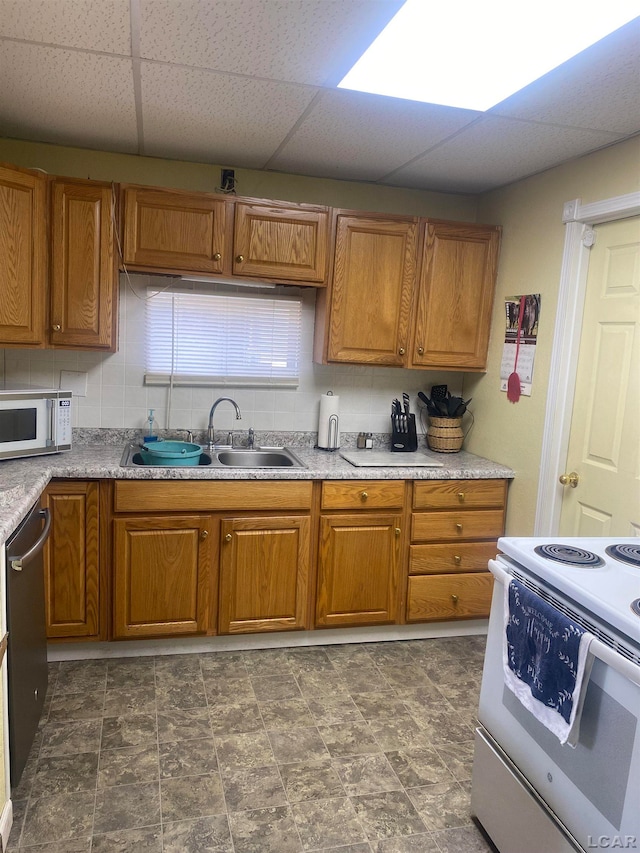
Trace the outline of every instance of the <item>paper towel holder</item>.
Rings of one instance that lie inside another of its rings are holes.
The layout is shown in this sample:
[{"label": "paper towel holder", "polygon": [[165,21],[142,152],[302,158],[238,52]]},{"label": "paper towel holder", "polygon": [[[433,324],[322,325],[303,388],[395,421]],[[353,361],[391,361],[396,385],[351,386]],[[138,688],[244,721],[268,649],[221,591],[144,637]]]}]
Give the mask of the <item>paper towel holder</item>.
[{"label": "paper towel holder", "polygon": [[328,420],[328,447],[325,449],[332,450],[339,449],[338,438],[339,418],[337,414],[332,414]]}]

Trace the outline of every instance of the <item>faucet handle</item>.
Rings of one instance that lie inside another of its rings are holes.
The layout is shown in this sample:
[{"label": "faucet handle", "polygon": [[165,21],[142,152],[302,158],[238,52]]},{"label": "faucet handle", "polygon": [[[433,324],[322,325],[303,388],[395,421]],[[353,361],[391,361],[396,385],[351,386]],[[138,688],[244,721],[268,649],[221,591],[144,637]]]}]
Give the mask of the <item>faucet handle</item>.
[{"label": "faucet handle", "polygon": [[184,431],[186,432],[187,436],[187,440],[189,443],[193,443],[193,433],[191,429],[185,429]]}]

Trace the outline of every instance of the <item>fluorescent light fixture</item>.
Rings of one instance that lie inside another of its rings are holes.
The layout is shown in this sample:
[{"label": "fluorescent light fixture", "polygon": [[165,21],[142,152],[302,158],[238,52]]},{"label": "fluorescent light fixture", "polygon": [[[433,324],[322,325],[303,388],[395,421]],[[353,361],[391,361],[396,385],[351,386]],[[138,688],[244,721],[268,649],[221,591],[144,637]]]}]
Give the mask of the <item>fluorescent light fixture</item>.
[{"label": "fluorescent light fixture", "polygon": [[277,286],[276,283],[261,282],[257,282],[239,279],[233,279],[221,277],[215,277],[197,276],[181,276],[180,281],[213,284],[219,284],[231,286],[246,287],[265,289],[273,289]]},{"label": "fluorescent light fixture", "polygon": [[455,2],[429,2],[425,0],[408,0],[339,84],[340,88],[479,111],[487,110],[638,16],[638,0],[611,0],[591,9],[582,0],[539,0],[531,5],[509,0],[459,0]]}]

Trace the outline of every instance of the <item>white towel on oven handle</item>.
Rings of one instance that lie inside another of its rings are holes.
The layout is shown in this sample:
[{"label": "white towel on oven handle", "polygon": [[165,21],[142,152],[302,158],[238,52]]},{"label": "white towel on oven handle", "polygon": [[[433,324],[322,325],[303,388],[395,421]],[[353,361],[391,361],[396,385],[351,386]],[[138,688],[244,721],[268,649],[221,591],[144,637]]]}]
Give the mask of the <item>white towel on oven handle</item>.
[{"label": "white towel on oven handle", "polygon": [[531,689],[527,683],[519,679],[509,666],[508,655],[508,646],[506,629],[510,619],[509,592],[510,582],[504,584],[503,668],[505,685],[511,690],[521,703],[535,718],[558,738],[560,742],[574,748],[578,742],[581,715],[594,657],[588,650],[594,635],[587,631],[583,633],[579,646],[577,672],[572,696],[573,702],[569,720],[567,723],[556,709],[548,706],[532,695]]}]

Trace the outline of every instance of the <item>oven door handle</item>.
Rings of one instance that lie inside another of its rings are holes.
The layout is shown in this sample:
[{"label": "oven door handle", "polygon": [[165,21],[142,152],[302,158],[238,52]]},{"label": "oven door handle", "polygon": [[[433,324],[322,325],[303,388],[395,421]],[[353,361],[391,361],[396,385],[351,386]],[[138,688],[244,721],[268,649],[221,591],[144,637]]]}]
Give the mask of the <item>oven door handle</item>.
[{"label": "oven door handle", "polygon": [[22,571],[23,565],[34,557],[44,546],[49,534],[51,525],[51,514],[48,508],[40,509],[38,514],[45,519],[45,524],[41,534],[35,543],[22,555],[9,555],[7,558],[12,569],[16,571]]},{"label": "oven door handle", "polygon": [[[588,649],[594,656],[615,670],[621,675],[636,685],[640,687],[640,666],[629,660],[594,636]],[[489,560],[488,566],[495,579],[505,587],[514,579],[496,560]]]}]

